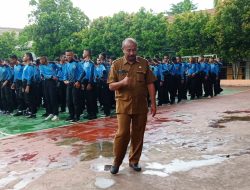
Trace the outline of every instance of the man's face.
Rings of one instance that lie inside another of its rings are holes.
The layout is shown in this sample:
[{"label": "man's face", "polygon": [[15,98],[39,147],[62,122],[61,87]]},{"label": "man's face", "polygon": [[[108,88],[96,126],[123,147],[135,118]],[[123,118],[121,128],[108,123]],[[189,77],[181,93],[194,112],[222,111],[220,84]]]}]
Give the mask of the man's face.
[{"label": "man's face", "polygon": [[70,62],[72,59],[73,61],[73,55],[74,57],[73,52],[66,52],[66,55],[65,53],[67,61]]},{"label": "man's face", "polygon": [[128,42],[124,45],[123,50],[123,52],[125,57],[127,61],[131,62],[135,62],[136,60],[137,51],[137,47],[136,44],[135,44],[132,42]]},{"label": "man's face", "polygon": [[166,63],[170,60],[169,59],[168,56],[164,56],[163,58],[163,62]]},{"label": "man's face", "polygon": [[83,59],[84,59],[88,56],[89,52],[85,50],[83,52]]},{"label": "man's face", "polygon": [[23,61],[25,62],[29,61],[29,57],[25,54],[24,53]]},{"label": "man's face", "polygon": [[16,64],[17,63],[17,59],[15,59],[11,58],[10,61],[11,64]]},{"label": "man's face", "polygon": [[177,57],[177,63],[181,63],[182,62],[181,58]]}]

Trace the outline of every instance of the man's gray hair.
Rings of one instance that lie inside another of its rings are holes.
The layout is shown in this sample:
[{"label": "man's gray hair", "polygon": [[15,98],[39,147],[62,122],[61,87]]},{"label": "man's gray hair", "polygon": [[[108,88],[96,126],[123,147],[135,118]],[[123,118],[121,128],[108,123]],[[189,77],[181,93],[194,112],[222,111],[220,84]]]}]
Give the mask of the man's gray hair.
[{"label": "man's gray hair", "polygon": [[137,47],[137,41],[133,38],[126,38],[122,43],[122,50],[124,48],[127,43],[131,42],[135,44]]}]

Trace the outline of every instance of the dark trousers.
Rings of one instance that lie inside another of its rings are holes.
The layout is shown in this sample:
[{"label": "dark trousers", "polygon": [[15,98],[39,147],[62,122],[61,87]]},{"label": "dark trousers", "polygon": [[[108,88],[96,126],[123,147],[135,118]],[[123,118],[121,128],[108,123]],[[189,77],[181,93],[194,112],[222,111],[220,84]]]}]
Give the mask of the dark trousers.
[{"label": "dark trousers", "polygon": [[64,112],[66,108],[66,86],[63,81],[58,81],[57,84],[57,89],[58,103],[60,107],[60,110]]},{"label": "dark trousers", "polygon": [[175,101],[175,97],[178,96],[178,101],[182,101],[181,100],[183,96],[183,87],[181,81],[181,77],[182,76],[177,75],[173,76],[171,87],[171,92],[170,96],[171,102],[174,102]]},{"label": "dark trousers", "polygon": [[18,111],[22,111],[26,109],[28,107],[25,105],[24,94],[23,89],[23,85],[21,80],[16,80],[15,85],[16,98],[17,102],[17,107]]},{"label": "dark trousers", "polygon": [[[37,88],[36,83],[35,85],[34,83],[30,85],[30,89],[29,93],[25,93],[24,91],[24,96],[25,102],[28,107],[30,112],[32,113],[30,114],[36,114],[37,110],[36,95],[36,89],[37,91],[36,86]],[[25,91],[27,84],[27,82],[23,82],[23,90]]]},{"label": "dark trousers", "polygon": [[202,73],[198,73],[196,77],[196,81],[197,79],[196,84],[196,95],[197,97],[201,97],[203,94],[202,82],[204,77],[204,74]]},{"label": "dark trousers", "polygon": [[104,109],[104,112],[106,116],[109,116],[110,114],[111,106],[111,102],[112,94],[107,83],[106,82],[102,82],[101,85],[101,97]]},{"label": "dark trousers", "polygon": [[216,95],[220,93],[219,82],[219,81],[216,76],[216,74],[212,73],[210,74],[211,80],[211,92],[215,94],[213,95]]},{"label": "dark trousers", "polygon": [[11,87],[11,83],[8,82],[3,88],[2,86],[4,82],[1,82],[1,94],[2,108],[5,112],[6,111],[12,112],[14,109],[13,101],[13,97]]},{"label": "dark trousers", "polygon": [[79,119],[80,118],[81,110],[81,89],[79,88],[74,87],[74,85],[75,84],[71,83],[67,85],[66,92],[66,100],[69,111],[70,116],[73,120],[73,118]]},{"label": "dark trousers", "polygon": [[45,79],[44,83],[45,95],[47,101],[47,105],[46,105],[48,110],[48,114],[58,115],[58,107],[57,90],[56,85],[57,87],[57,82],[55,80],[51,79]]},{"label": "dark trousers", "polygon": [[188,79],[187,83],[189,92],[191,96],[191,98],[194,98],[196,93],[196,83],[197,81],[195,76],[189,76]]},{"label": "dark trousers", "polygon": [[92,88],[91,90],[87,90],[87,85],[84,89],[84,95],[87,108],[87,111],[88,115],[94,116],[96,115],[98,111],[97,106],[97,99],[96,90],[96,86],[92,84]]}]

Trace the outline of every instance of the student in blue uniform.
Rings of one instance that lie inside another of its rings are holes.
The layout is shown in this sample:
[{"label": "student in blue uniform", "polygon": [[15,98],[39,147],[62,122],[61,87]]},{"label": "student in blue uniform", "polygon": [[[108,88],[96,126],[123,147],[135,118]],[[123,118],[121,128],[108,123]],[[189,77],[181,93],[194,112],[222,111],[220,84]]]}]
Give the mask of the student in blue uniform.
[{"label": "student in blue uniform", "polygon": [[40,56],[40,62],[41,64],[39,68],[40,70],[40,75],[43,77],[44,81],[44,92],[46,100],[47,113],[50,114],[44,119],[46,120],[50,120],[55,121],[59,120],[58,114],[58,110],[57,91],[57,79],[58,81],[57,74],[58,66],[53,62],[48,62],[47,58],[46,56],[42,56],[41,58]]},{"label": "student in blue uniform", "polygon": [[23,85],[22,82],[22,77],[24,66],[24,64],[20,62],[19,63],[16,55],[12,55],[11,57],[11,61],[14,65],[14,80],[12,85],[11,88],[15,90],[17,103],[17,112],[12,116],[18,116],[23,115],[23,113],[26,108],[25,102],[24,99],[24,94],[22,90]]},{"label": "student in blue uniform", "polygon": [[86,74],[84,78],[83,79],[84,91],[84,95],[87,108],[87,114],[86,118],[89,119],[95,119],[97,118],[97,114],[98,108],[97,109],[96,91],[96,87],[94,79],[94,71],[95,67],[94,63],[91,59],[91,54],[90,50],[86,49],[83,52],[83,58],[82,67],[84,71]]},{"label": "student in blue uniform", "polygon": [[219,65],[217,64],[216,63],[214,58],[210,58],[209,61],[210,66],[210,70],[211,84],[212,84],[211,86],[210,93],[215,96],[219,93],[219,82],[218,84],[219,76]]},{"label": "student in blue uniform", "polygon": [[200,56],[199,60],[200,70],[200,79],[202,83],[203,87],[202,92],[204,91],[204,97],[212,96],[211,95],[209,91],[210,79],[209,80],[210,65],[206,61],[204,57],[205,56]]},{"label": "student in blue uniform", "polygon": [[25,66],[23,70],[22,81],[23,85],[23,89],[25,97],[25,101],[28,107],[28,111],[27,118],[36,118],[37,109],[36,98],[36,93],[35,74],[35,67],[33,63],[33,57],[31,53],[26,53],[23,58],[23,63],[24,61]]},{"label": "student in blue uniform", "polygon": [[186,72],[188,81],[188,86],[189,92],[191,96],[191,100],[193,100],[195,98],[196,92],[196,87],[197,75],[199,71],[199,70],[196,63],[194,58],[192,56],[189,60],[188,68]]},{"label": "student in blue uniform", "polygon": [[63,79],[65,84],[67,87],[66,92],[66,96],[67,104],[69,111],[69,117],[65,120],[73,122],[77,122],[80,120],[81,108],[81,82],[85,74],[82,67],[80,63],[74,60],[74,54],[72,50],[67,50],[65,54],[66,55],[67,63],[65,66],[65,71]]},{"label": "student in blue uniform", "polygon": [[11,87],[13,80],[14,76],[13,75],[13,71],[12,73],[11,68],[9,65],[9,61],[5,60],[7,61],[4,61],[0,75],[1,87],[1,98],[3,109],[3,113],[5,114],[9,114],[13,112],[14,108],[13,101],[13,97]]},{"label": "student in blue uniform", "polygon": [[103,77],[101,79],[101,96],[103,107],[104,112],[105,116],[110,116],[111,112],[111,111],[112,93],[109,88],[107,81],[111,66],[107,61],[106,58],[106,54],[104,53],[100,53],[98,57],[100,61],[100,64],[104,66],[105,70],[104,72],[103,70]]},{"label": "student in blue uniform", "polygon": [[161,79],[159,91],[160,97],[161,97],[158,103],[158,106],[161,106],[162,104],[166,104],[170,103],[169,99],[170,87],[171,76],[170,71],[170,63],[169,58],[166,54],[163,58],[161,65]]},{"label": "student in blue uniform", "polygon": [[100,105],[100,107],[104,105],[103,104],[102,85],[103,81],[104,73],[106,73],[106,68],[101,63],[101,61],[98,57],[95,64],[94,76],[96,85],[96,95]]},{"label": "student in blue uniform", "polygon": [[65,55],[61,55],[60,58],[59,63],[57,63],[58,70],[57,72],[57,76],[58,80],[57,83],[58,101],[60,108],[60,112],[65,112],[66,110],[66,86],[63,81],[63,77],[65,70],[66,63],[66,59]]}]

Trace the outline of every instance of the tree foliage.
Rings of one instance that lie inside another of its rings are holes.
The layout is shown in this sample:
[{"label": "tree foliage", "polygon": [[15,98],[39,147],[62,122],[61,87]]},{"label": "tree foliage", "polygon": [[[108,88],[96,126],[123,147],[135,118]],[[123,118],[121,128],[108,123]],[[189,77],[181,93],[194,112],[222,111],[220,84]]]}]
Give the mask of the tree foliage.
[{"label": "tree foliage", "polygon": [[89,19],[79,8],[75,8],[70,0],[31,0],[30,3],[31,6],[35,7],[34,11],[30,14],[30,18],[33,23],[32,34],[32,39],[34,42],[34,48],[36,53],[40,55],[46,55],[53,58],[64,51],[69,47],[72,46],[73,40],[71,37],[73,33],[78,32],[87,27],[89,23]]},{"label": "tree foliage", "polygon": [[0,36],[0,52],[1,52],[0,56],[1,56],[0,58],[4,58],[5,59],[9,58],[10,55],[16,53],[16,49],[15,48],[17,44],[17,34],[14,32],[6,32],[1,35]]},{"label": "tree foliage", "polygon": [[164,15],[160,14],[154,15],[153,13],[142,8],[137,13],[133,14],[129,14],[124,12],[120,12],[115,14],[111,17],[101,17],[95,20],[91,23],[90,27],[83,30],[77,34],[78,38],[77,42],[78,41],[81,45],[79,50],[78,48],[78,52],[85,48],[89,48],[95,53],[105,52],[116,56],[121,56],[122,53],[121,48],[121,43],[125,38],[129,37],[133,37],[138,41],[139,47],[139,54],[146,56],[153,56],[163,51],[167,47],[166,34],[166,19]]},{"label": "tree foliage", "polygon": [[218,50],[223,57],[227,57],[231,61],[239,61],[246,57],[250,57],[250,48],[249,50],[250,44],[250,11],[249,0],[240,0],[242,1],[234,0],[224,0],[217,8],[216,14],[213,21],[214,25],[214,34],[215,40],[217,44]]},{"label": "tree foliage", "polygon": [[173,23],[170,23],[168,29],[168,33],[167,38],[168,36],[169,45],[180,55],[190,55],[201,54],[210,53],[212,52],[207,52],[207,47],[210,42],[210,38],[206,35],[205,31],[205,27],[211,17],[209,15],[205,13],[200,12],[198,13],[186,13],[180,14],[175,16]]},{"label": "tree foliage", "polygon": [[190,12],[197,9],[197,5],[192,2],[192,0],[183,0],[183,1],[176,4],[172,4],[170,10],[171,10],[170,14],[174,15],[183,13],[188,12]]}]

